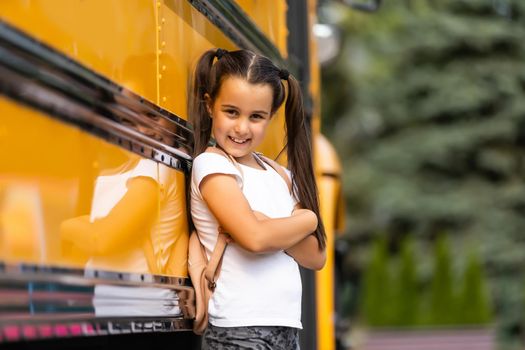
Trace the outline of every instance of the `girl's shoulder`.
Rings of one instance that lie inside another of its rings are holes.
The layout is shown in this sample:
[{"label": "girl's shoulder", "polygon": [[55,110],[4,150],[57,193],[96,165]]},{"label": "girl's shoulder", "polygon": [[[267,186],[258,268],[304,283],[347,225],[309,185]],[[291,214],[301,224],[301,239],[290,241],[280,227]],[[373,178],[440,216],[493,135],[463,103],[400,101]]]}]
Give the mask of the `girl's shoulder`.
[{"label": "girl's shoulder", "polygon": [[233,175],[236,177],[238,182],[242,182],[242,175],[238,168],[224,155],[220,154],[221,153],[206,150],[206,151],[200,154],[194,158],[192,166],[192,176],[196,179],[198,183],[206,176],[212,174],[220,173],[224,174]]},{"label": "girl's shoulder", "polygon": [[222,155],[218,153],[205,151],[193,159],[193,163],[192,168],[193,169],[197,167],[214,167],[218,166],[222,167],[226,166],[227,168],[231,167],[235,168],[229,159]]},{"label": "girl's shoulder", "polygon": [[221,149],[216,147],[210,147],[212,146],[208,147],[201,153],[194,158],[194,160],[199,159],[197,158],[207,157],[211,156],[212,157],[218,156],[228,160],[230,160],[230,156],[225,152]]}]

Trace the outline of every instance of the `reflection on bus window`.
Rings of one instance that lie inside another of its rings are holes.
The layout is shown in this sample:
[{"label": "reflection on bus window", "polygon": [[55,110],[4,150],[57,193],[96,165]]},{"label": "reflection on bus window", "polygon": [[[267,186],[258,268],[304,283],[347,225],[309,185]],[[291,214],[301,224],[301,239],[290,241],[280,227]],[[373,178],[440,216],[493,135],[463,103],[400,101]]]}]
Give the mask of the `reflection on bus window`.
[{"label": "reflection on bus window", "polygon": [[86,267],[92,269],[116,270],[128,272],[179,275],[186,276],[186,262],[187,232],[185,228],[184,191],[183,183],[176,181],[176,171],[148,159],[135,159],[117,169],[105,172],[96,178],[90,214],[66,220],[61,225],[61,238],[87,253],[90,257]]},{"label": "reflection on bus window", "polygon": [[94,294],[93,303],[97,317],[113,317],[162,316],[175,317],[183,315],[179,302],[177,291],[166,288],[142,287],[134,287],[107,285],[97,285],[94,289]]}]

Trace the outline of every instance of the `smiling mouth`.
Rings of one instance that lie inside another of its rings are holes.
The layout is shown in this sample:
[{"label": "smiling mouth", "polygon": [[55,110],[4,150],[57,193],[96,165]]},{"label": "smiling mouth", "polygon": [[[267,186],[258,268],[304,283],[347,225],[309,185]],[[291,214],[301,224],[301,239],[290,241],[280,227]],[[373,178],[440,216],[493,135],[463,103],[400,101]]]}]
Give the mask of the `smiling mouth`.
[{"label": "smiling mouth", "polygon": [[235,143],[238,144],[243,144],[247,143],[250,139],[242,139],[234,138],[229,136],[229,139]]}]

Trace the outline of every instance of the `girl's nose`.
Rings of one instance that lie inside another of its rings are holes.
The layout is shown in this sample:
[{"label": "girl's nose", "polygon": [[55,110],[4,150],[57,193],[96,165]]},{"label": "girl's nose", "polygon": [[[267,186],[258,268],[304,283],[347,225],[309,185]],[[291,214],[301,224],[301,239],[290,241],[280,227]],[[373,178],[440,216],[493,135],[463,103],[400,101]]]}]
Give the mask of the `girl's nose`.
[{"label": "girl's nose", "polygon": [[239,118],[238,117],[237,122],[235,125],[235,132],[236,132],[241,135],[247,133],[248,129],[248,122],[246,118]]}]

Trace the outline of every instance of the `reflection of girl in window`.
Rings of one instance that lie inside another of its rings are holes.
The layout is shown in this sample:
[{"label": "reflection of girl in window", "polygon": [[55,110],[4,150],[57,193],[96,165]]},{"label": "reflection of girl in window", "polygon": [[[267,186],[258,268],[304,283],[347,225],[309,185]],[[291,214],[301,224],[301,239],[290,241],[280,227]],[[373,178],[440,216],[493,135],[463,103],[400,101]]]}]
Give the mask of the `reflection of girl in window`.
[{"label": "reflection of girl in window", "polygon": [[187,238],[186,216],[184,206],[184,184],[182,180],[178,181],[176,171],[154,161],[138,157],[118,171],[97,177],[90,215],[81,216],[64,221],[61,226],[61,237],[92,256],[86,267],[91,268],[138,273],[147,273],[183,276],[187,274],[186,258]]}]

